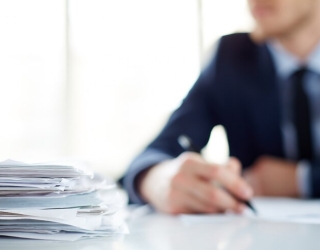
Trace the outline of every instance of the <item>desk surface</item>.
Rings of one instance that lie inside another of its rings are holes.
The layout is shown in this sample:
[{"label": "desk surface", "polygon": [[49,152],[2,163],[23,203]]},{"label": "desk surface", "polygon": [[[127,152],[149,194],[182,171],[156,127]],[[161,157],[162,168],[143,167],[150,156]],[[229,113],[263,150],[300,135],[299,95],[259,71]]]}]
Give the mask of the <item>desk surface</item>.
[{"label": "desk surface", "polygon": [[129,249],[138,250],[199,250],[215,249],[220,250],[251,250],[255,249],[264,250],[288,249],[292,250],[301,249],[311,250],[316,249],[320,249],[320,225],[315,225],[254,221],[247,218],[234,218],[216,223],[204,223],[191,225],[187,225],[183,223],[176,217],[153,213],[133,220],[129,224],[131,233],[121,238],[108,238],[89,240],[85,240],[74,242],[52,242],[28,240],[0,239],[0,250],[44,250],[104,250],[108,249],[119,250],[125,250]]}]

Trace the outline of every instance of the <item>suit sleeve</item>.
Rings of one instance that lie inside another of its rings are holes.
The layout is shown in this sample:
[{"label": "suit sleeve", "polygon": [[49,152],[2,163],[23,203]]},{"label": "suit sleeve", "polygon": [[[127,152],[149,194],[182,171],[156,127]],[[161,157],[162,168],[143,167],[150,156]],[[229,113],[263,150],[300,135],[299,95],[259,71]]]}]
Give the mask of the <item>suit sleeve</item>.
[{"label": "suit sleeve", "polygon": [[178,137],[183,134],[187,135],[193,140],[195,145],[201,149],[206,145],[209,139],[212,128],[217,125],[219,120],[217,112],[213,109],[214,105],[214,92],[213,90],[216,60],[214,56],[205,69],[200,75],[198,79],[178,109],[174,111],[164,128],[160,133],[146,148],[141,154],[136,157],[129,167],[126,173],[120,182],[129,194],[129,203],[143,204],[145,203],[137,192],[135,183],[138,175],[145,170],[163,161],[177,157],[184,151],[177,141]]}]

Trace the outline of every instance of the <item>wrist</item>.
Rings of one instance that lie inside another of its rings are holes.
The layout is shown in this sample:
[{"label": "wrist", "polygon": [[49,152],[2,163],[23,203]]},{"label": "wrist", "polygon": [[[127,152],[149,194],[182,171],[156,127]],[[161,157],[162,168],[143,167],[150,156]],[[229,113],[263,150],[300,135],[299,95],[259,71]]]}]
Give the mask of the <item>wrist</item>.
[{"label": "wrist", "polygon": [[149,201],[147,197],[148,196],[146,191],[147,191],[146,183],[147,181],[147,177],[148,173],[152,170],[153,167],[152,167],[148,169],[143,171],[143,172],[138,175],[136,182],[136,188],[141,197],[144,201],[148,203]]},{"label": "wrist", "polygon": [[166,205],[166,198],[169,191],[171,180],[174,175],[174,170],[173,172],[174,167],[172,165],[173,160],[169,160],[160,163],[150,168],[142,173],[139,177],[137,181],[137,189],[143,199],[148,203],[152,205],[159,210],[163,210]]}]

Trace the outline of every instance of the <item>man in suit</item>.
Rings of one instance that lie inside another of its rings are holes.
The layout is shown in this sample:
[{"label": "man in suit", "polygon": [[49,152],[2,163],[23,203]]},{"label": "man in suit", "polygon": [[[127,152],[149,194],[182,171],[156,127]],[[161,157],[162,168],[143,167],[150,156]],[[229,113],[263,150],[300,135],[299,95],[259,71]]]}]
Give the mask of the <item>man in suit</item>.
[{"label": "man in suit", "polygon": [[[320,0],[248,0],[250,10],[257,24],[256,30],[250,34],[234,34],[221,38],[212,60],[203,71],[181,105],[172,115],[162,131],[132,163],[121,182],[129,193],[130,201],[134,203],[149,203],[161,211],[173,214],[184,213],[218,213],[230,210],[241,213],[245,206],[238,200],[249,200],[253,195],[268,196],[309,197],[320,197]],[[199,154],[186,152],[178,143],[179,135],[186,135],[192,139],[196,147],[201,149],[207,144],[212,128],[220,124],[225,127],[228,139],[231,157],[224,167],[206,162]]]}]

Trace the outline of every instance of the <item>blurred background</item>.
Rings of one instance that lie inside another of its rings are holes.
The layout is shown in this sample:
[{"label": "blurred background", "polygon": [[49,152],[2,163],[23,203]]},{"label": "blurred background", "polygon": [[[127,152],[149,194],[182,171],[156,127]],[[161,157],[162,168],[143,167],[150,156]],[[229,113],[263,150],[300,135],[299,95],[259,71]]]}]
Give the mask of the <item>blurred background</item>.
[{"label": "blurred background", "polygon": [[[246,0],[62,0],[0,0],[0,161],[8,158],[30,162],[36,162],[67,158],[84,159],[97,171],[117,178],[123,173],[134,156],[156,135],[167,120],[170,114],[180,103],[196,79],[206,56],[217,39],[222,35],[234,32],[251,30],[253,23],[248,13]],[[210,142],[205,150],[207,159],[220,163],[225,160],[228,154],[228,148],[223,128],[217,127],[213,130]]]}]

